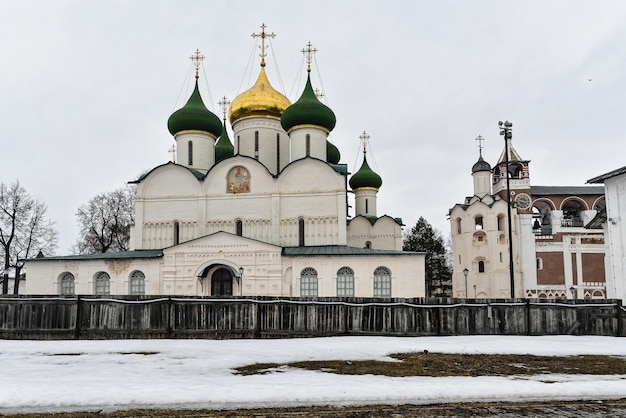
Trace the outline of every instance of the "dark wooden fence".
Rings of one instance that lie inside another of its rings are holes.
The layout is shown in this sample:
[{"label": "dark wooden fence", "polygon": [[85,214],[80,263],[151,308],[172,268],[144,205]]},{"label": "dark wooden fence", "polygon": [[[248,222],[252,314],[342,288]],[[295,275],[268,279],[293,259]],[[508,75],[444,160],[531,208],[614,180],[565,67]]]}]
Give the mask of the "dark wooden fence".
[{"label": "dark wooden fence", "polygon": [[279,338],[346,335],[433,336],[460,335],[554,335],[558,334],[624,336],[624,323],[626,316],[620,300],[544,300],[506,299],[474,300],[431,298],[393,299],[337,298],[279,298],[257,297],[253,298],[139,297],[126,296],[103,298],[91,296],[78,296],[69,298],[46,296],[0,296],[0,339],[108,339],[131,338],[194,338],[217,339],[252,338]]}]

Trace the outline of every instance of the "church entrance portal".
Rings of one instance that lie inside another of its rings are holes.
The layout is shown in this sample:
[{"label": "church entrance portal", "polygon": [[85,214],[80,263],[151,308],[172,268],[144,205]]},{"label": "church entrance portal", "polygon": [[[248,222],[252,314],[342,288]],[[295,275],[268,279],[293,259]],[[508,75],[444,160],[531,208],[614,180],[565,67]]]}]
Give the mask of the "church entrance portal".
[{"label": "church entrance portal", "polygon": [[211,281],[211,296],[231,296],[233,289],[233,277],[231,272],[227,269],[223,268],[219,268],[212,274]]}]

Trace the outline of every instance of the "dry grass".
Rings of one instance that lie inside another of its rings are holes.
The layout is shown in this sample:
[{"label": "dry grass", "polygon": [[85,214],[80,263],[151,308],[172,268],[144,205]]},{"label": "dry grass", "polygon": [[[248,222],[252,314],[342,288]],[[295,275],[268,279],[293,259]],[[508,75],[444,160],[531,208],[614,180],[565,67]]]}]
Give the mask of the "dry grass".
[{"label": "dry grass", "polygon": [[369,374],[398,377],[411,376],[429,376],[433,377],[456,376],[502,376],[548,374],[552,373],[565,374],[588,374],[597,375],[626,374],[626,360],[618,357],[595,355],[586,355],[563,357],[523,355],[486,355],[423,353],[400,353],[389,356],[396,361],[367,360],[359,361],[332,360],[328,361],[310,361],[287,363],[273,363],[255,364],[237,368],[237,373],[244,375],[261,374],[279,371],[283,368],[288,367],[322,371],[331,373],[356,375]]}]

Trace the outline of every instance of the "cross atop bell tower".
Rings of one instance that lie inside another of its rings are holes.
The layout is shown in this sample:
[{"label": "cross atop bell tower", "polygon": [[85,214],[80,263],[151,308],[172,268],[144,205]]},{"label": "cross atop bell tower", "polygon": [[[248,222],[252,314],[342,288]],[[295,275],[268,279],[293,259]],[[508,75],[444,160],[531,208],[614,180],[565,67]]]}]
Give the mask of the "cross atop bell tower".
[{"label": "cross atop bell tower", "polygon": [[265,43],[265,39],[266,37],[273,38],[276,36],[274,33],[266,33],[265,31],[266,25],[263,23],[261,26],[261,33],[257,34],[258,33],[254,33],[251,35],[254,39],[255,38],[261,37],[261,46],[259,47],[261,50],[261,55],[260,53],[261,61],[261,67],[265,67],[265,58],[267,54],[266,55],[265,48],[266,48]]},{"label": "cross atop bell tower", "polygon": [[482,151],[483,147],[482,142],[486,139],[479,134],[477,138],[474,140],[478,141],[479,155],[480,156],[482,157]]}]

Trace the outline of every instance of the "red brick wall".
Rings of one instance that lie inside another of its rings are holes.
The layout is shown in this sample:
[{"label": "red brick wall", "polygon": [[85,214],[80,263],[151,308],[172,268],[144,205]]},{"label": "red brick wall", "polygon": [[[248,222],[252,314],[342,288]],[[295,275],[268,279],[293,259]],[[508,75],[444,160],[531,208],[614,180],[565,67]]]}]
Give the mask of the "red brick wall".
[{"label": "red brick wall", "polygon": [[563,253],[559,252],[545,252],[541,253],[537,252],[537,257],[543,259],[543,269],[537,270],[537,285],[560,285],[564,284],[565,280],[564,270]]}]

